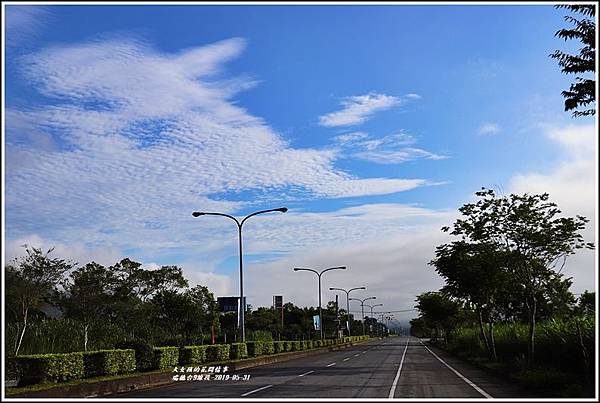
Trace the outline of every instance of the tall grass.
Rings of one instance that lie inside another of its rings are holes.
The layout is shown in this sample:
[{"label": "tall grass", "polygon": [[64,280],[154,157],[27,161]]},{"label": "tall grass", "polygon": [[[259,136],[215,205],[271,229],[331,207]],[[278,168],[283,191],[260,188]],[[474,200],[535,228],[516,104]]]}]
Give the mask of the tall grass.
[{"label": "tall grass", "polygon": [[[595,355],[594,330],[594,317],[575,317],[567,319],[554,319],[538,323],[535,330],[535,354],[534,365],[545,368],[550,368],[571,373],[580,373],[591,374],[593,370],[593,359]],[[528,325],[524,323],[500,323],[495,325],[495,337],[498,360],[515,368],[523,368],[526,364],[528,333]],[[485,347],[480,337],[480,333],[478,327],[460,327],[451,332],[448,338],[448,349],[460,355],[484,359],[488,357]]]}]

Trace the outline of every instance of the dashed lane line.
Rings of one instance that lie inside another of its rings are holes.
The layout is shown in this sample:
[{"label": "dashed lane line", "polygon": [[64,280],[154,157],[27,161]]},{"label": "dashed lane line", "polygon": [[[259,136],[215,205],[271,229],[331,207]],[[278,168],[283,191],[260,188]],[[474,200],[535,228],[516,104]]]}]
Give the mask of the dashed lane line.
[{"label": "dashed lane line", "polygon": [[326,366],[329,367],[336,365],[335,361],[334,363],[331,363]]},{"label": "dashed lane line", "polygon": [[312,371],[309,371],[300,375],[297,376],[302,377],[309,374],[314,372],[314,370],[310,370]]},{"label": "dashed lane line", "polygon": [[263,387],[262,387],[248,392],[241,395],[240,396],[242,397],[247,396],[251,394],[255,393],[259,391],[267,389],[273,386],[274,385],[268,385]]}]

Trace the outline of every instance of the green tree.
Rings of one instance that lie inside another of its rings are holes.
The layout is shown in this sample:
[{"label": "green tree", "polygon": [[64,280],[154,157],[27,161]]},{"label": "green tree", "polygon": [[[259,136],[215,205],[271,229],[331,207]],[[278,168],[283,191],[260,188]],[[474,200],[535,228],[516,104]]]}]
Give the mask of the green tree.
[{"label": "green tree", "polygon": [[[519,295],[526,309],[529,323],[528,357],[531,363],[534,356],[535,323],[538,317],[538,309],[546,294],[546,290],[555,286],[568,256],[574,254],[577,249],[585,248],[594,249],[593,243],[586,243],[580,233],[589,220],[582,216],[564,217],[556,204],[550,201],[547,193],[530,195],[530,194],[496,197],[493,190],[484,188],[475,195],[480,199],[475,203],[466,203],[459,210],[463,217],[456,220],[451,235],[460,236],[463,242],[492,244],[502,253],[503,259],[513,285],[512,290]],[[450,231],[449,227],[443,227],[442,231]]]},{"label": "green tree", "polygon": [[74,267],[73,262],[62,259],[49,257],[55,248],[50,249],[44,254],[41,249],[26,247],[26,256],[16,259],[6,267],[5,280],[5,287],[7,307],[19,326],[19,335],[15,347],[14,354],[18,355],[28,324],[31,312],[35,310],[41,310],[44,306],[52,304],[55,300],[58,292],[58,286],[63,278],[64,274]]},{"label": "green tree", "polygon": [[[573,55],[557,50],[549,56],[557,60],[564,74],[595,73],[595,5],[569,5],[558,5],[557,8],[566,8],[572,12],[581,14],[583,17],[578,19],[571,16],[564,17],[567,22],[575,26],[570,29],[561,29],[557,31],[555,35],[565,40],[579,40],[584,46],[579,49],[579,54]],[[591,78],[575,77],[575,83],[571,84],[569,90],[563,91],[562,94],[565,99],[565,111],[573,110],[582,107],[586,107],[595,102],[595,80]],[[591,108],[581,111],[573,111],[574,118],[578,116],[595,115],[595,109]]]},{"label": "green tree", "polygon": [[439,337],[444,338],[454,327],[459,322],[460,314],[460,305],[440,292],[426,292],[417,296],[416,300],[417,304],[415,306],[420,313],[420,317],[424,320],[427,327],[434,330],[435,339]]},{"label": "green tree", "polygon": [[[446,284],[441,290],[442,294],[450,296],[461,300],[465,303],[473,306],[477,316],[480,330],[480,336],[492,360],[497,360],[493,324],[502,316],[504,296],[509,287],[509,277],[503,261],[502,252],[492,243],[468,243],[464,241],[457,241],[449,244],[444,244],[436,248],[436,258],[429,263],[435,267],[436,272],[444,279]],[[488,325],[487,334],[484,326],[484,320]]]},{"label": "green tree", "polygon": [[578,300],[577,308],[577,312],[584,315],[588,315],[593,316],[595,312],[595,292],[590,292],[586,290],[580,296]]},{"label": "green tree", "polygon": [[64,284],[64,296],[61,303],[66,317],[74,319],[80,322],[83,326],[84,338],[83,345],[84,351],[87,351],[88,345],[90,326],[98,321],[108,322],[114,296],[113,293],[116,282],[114,273],[108,270],[103,266],[95,262],[91,262],[80,268],[72,272],[69,278]]}]

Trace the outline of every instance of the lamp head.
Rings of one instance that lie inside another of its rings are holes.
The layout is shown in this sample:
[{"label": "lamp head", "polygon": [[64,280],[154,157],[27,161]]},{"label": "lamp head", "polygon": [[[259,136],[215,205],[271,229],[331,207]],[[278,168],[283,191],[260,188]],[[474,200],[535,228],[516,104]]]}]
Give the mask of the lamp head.
[{"label": "lamp head", "polygon": [[279,211],[283,213],[287,212],[289,210],[285,207],[280,208],[276,209],[276,211]]},{"label": "lamp head", "polygon": [[197,212],[194,212],[192,213],[193,217],[198,217],[202,215],[205,215],[205,213],[196,211]]}]

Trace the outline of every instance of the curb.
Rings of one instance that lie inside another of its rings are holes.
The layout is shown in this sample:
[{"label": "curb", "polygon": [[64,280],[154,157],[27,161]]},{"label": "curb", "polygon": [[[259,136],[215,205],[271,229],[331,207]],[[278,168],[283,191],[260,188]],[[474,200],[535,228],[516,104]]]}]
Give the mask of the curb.
[{"label": "curb", "polygon": [[[121,379],[107,380],[75,385],[68,385],[58,386],[42,390],[5,395],[6,399],[31,397],[42,398],[59,398],[70,397],[93,398],[113,395],[132,391],[164,386],[173,384],[172,375],[172,369],[164,372],[149,374],[142,374]],[[350,347],[354,345],[367,342],[372,340],[366,340],[361,342],[353,342],[340,345],[304,351],[290,352],[244,359],[237,361],[228,361],[202,364],[205,365],[227,365],[232,370],[237,370],[271,364],[343,349]]]}]

